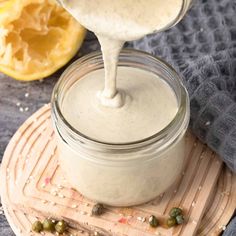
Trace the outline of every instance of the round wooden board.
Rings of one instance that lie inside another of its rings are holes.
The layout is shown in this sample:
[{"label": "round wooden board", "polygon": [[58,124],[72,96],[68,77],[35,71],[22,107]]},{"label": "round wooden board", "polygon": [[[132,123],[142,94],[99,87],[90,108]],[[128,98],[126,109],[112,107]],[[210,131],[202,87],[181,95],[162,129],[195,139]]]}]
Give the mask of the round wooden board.
[{"label": "round wooden board", "polygon": [[[35,137],[35,141],[39,135],[50,127],[49,113],[50,106],[46,105],[27,120],[19,129],[14,136],[9,144],[4,156],[3,165],[1,168],[1,181],[3,178],[1,189],[2,193],[6,191],[7,186],[12,180],[12,176],[10,174],[14,177],[14,182],[23,175],[23,172],[27,171],[27,155],[22,155],[23,146],[29,151],[35,143],[34,138],[34,133],[38,133]],[[220,233],[231,217],[235,208],[236,196],[236,177],[225,166],[221,171],[218,181],[213,190],[208,198],[208,206],[205,211],[206,212],[200,224],[197,235],[202,236],[219,235]],[[5,212],[8,221],[16,235],[20,236],[35,235],[30,231],[33,220],[46,218],[40,213],[32,212],[28,214],[15,206],[8,197],[8,194],[2,194],[2,202]],[[70,235],[92,235],[91,230],[87,230],[85,227],[79,230],[71,230]],[[44,140],[47,136],[50,143],[51,142],[53,135],[51,128],[50,129],[46,136],[41,138]],[[16,160],[10,160],[10,156],[17,156]],[[192,146],[203,145],[194,143]],[[10,169],[8,167],[9,163],[11,163]],[[27,139],[27,135],[32,138]],[[10,153],[14,150],[14,155]],[[83,200],[87,205],[87,200]],[[48,233],[44,235],[53,235]],[[18,157],[20,154],[23,158]],[[7,188],[11,188],[10,184]]]}]

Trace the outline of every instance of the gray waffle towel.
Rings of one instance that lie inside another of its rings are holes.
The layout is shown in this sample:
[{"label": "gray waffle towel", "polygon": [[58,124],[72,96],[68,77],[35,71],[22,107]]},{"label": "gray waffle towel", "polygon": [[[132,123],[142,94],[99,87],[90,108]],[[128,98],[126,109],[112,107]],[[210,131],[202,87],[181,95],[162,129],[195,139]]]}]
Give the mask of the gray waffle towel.
[{"label": "gray waffle towel", "polygon": [[203,142],[208,144],[211,148],[219,154],[231,170],[236,171],[236,0],[195,0],[193,7],[179,24],[171,29],[162,33],[150,35],[138,41],[128,44],[130,46],[147,51],[168,61],[182,76],[189,93],[191,101],[191,117],[190,126],[193,131]]}]

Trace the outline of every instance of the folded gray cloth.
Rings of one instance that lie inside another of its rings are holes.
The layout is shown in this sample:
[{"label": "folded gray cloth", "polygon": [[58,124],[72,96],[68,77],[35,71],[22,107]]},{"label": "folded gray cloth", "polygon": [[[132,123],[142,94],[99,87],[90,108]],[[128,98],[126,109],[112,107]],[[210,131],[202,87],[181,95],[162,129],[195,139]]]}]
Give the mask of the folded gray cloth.
[{"label": "folded gray cloth", "polygon": [[210,56],[206,56],[194,62],[188,63],[188,67],[184,70],[182,74],[185,79],[186,85],[190,95],[191,101],[191,117],[190,126],[195,134],[204,142],[208,144],[212,149],[216,151],[225,162],[232,170],[236,171],[236,103],[234,99],[235,93],[236,71],[236,50],[232,50],[231,52],[224,52]]},{"label": "folded gray cloth", "polygon": [[191,101],[191,117],[190,126],[193,131],[202,141],[206,143],[215,151],[219,154],[232,171],[236,171],[236,0],[196,0],[192,8],[181,22],[170,30],[161,33],[150,35],[138,41],[128,44],[130,46],[147,51],[168,61],[182,76],[189,93]]}]

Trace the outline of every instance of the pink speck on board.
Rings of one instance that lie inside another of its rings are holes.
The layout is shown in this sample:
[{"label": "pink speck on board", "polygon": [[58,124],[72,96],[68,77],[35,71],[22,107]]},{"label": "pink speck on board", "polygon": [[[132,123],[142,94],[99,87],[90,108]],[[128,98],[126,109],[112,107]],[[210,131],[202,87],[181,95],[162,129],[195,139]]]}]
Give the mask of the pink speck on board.
[{"label": "pink speck on board", "polygon": [[71,188],[70,187],[71,194],[71,198],[75,198],[78,194],[78,193],[75,189]]},{"label": "pink speck on board", "polygon": [[122,218],[119,219],[118,222],[124,224],[125,224],[127,223],[127,219],[122,217]]},{"label": "pink speck on board", "polygon": [[51,180],[51,178],[48,177],[44,179],[46,180],[44,181],[47,186],[50,182]]}]

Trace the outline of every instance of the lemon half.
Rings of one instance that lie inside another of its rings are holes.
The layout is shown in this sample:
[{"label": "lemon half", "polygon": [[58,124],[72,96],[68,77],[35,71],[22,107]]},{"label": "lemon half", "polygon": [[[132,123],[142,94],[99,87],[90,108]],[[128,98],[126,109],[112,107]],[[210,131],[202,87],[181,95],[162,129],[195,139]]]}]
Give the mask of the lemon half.
[{"label": "lemon half", "polygon": [[86,31],[75,19],[53,0],[0,0],[0,71],[16,79],[29,81],[32,80],[41,79],[50,75],[67,63],[76,53],[81,45],[85,36]]}]

